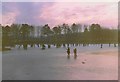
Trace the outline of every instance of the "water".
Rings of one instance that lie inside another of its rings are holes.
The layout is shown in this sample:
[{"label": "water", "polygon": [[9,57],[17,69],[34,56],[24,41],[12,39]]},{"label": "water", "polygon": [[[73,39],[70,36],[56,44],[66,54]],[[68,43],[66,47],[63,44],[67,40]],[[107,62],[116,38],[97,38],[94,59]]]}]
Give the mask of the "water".
[{"label": "water", "polygon": [[113,46],[109,47],[108,45],[104,45],[102,49],[101,50],[100,46],[94,46],[92,45],[88,47],[77,46],[77,56],[76,60],[74,57],[73,50],[75,47],[70,47],[71,51],[70,58],[67,57],[66,48],[57,48],[53,47],[49,49],[43,50],[37,47],[33,48],[30,48],[29,46],[28,50],[18,49],[16,48],[10,51],[7,51],[3,52],[2,60],[3,64],[2,70],[3,74],[2,76],[3,80],[117,80],[118,78],[118,56],[117,54],[118,48]]}]

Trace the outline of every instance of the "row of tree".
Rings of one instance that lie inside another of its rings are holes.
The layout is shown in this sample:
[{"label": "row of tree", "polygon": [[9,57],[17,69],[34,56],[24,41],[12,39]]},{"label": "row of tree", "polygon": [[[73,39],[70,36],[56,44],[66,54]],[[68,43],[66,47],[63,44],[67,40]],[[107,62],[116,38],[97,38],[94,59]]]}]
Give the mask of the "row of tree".
[{"label": "row of tree", "polygon": [[47,24],[41,27],[40,37],[35,37],[35,31],[36,27],[31,25],[25,24],[13,24],[10,26],[1,26],[2,28],[2,47],[5,48],[7,46],[14,46],[18,44],[20,45],[33,44],[58,44],[56,45],[63,44],[101,44],[114,43],[118,43],[118,31],[117,29],[113,29],[105,28],[101,27],[99,24],[85,25],[77,24],[73,23],[70,27],[68,24],[64,24],[62,25],[56,26],[52,28]]}]

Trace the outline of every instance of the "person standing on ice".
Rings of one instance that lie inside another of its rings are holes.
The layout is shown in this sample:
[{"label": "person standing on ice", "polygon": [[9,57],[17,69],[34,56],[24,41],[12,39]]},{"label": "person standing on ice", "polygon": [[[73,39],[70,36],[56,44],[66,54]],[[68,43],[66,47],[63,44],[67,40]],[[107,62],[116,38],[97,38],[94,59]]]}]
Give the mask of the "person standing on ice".
[{"label": "person standing on ice", "polygon": [[75,47],[74,51],[73,49],[74,55],[75,60],[77,56],[77,49]]},{"label": "person standing on ice", "polygon": [[69,57],[70,54],[70,48],[68,46],[67,53]]}]

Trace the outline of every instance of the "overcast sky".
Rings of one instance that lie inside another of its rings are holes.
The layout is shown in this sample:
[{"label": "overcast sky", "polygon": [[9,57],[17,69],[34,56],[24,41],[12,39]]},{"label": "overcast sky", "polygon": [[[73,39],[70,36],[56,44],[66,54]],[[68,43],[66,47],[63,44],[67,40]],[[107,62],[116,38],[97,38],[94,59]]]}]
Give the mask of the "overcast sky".
[{"label": "overcast sky", "polygon": [[5,25],[9,25],[13,23],[26,23],[34,25],[40,25],[49,24],[50,26],[54,26],[60,24],[66,23],[71,24],[75,22],[75,23],[88,24],[97,23],[102,25],[103,26],[112,27],[116,27],[118,22],[118,7],[117,3],[113,2],[2,2],[2,24]]}]

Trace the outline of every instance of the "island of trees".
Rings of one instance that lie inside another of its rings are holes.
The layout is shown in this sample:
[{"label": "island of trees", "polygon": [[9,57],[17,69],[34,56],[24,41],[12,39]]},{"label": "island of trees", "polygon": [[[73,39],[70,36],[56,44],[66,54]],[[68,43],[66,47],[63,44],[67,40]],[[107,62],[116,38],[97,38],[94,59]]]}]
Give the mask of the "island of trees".
[{"label": "island of trees", "polygon": [[35,36],[35,31],[36,27],[28,24],[13,24],[10,26],[1,26],[2,30],[2,50],[5,50],[7,46],[8,47],[15,47],[17,45],[21,46],[22,45],[24,49],[27,49],[27,46],[30,45],[31,45],[32,48],[35,45],[42,48],[43,49],[45,49],[46,46],[43,44],[47,44],[48,48],[52,47],[51,46],[51,45],[55,45],[57,48],[61,46],[63,46],[65,47],[70,45],[77,46],[79,45],[86,46],[90,44],[100,44],[102,47],[102,44],[109,44],[110,47],[110,44],[114,44],[115,47],[117,43],[118,45],[118,29],[114,29],[106,28],[103,27],[99,24],[95,24],[87,25],[77,24],[73,23],[71,26],[67,24],[60,25],[53,27],[51,27],[47,24],[41,27],[40,28],[39,32],[41,33],[37,32],[39,36]]}]

